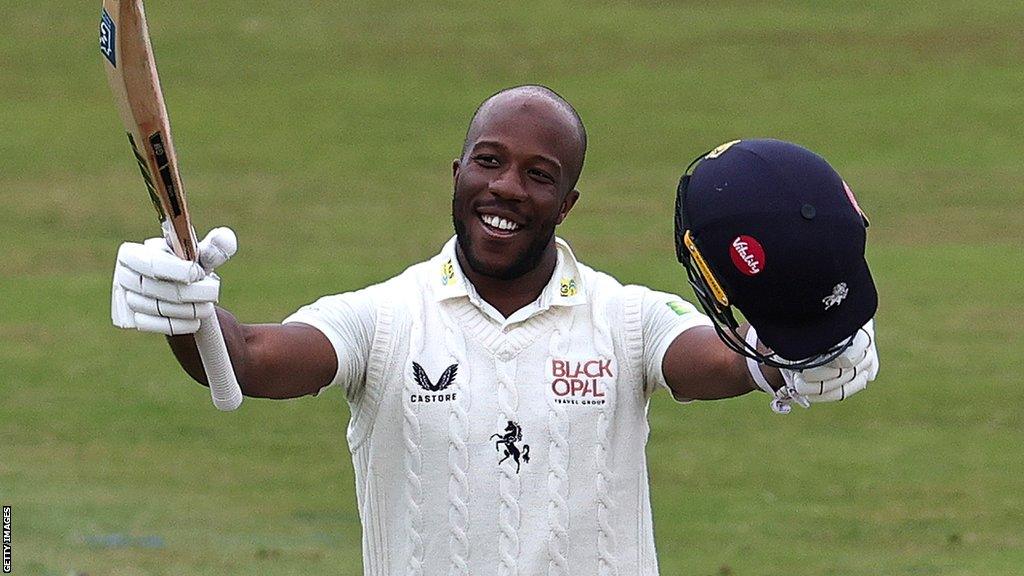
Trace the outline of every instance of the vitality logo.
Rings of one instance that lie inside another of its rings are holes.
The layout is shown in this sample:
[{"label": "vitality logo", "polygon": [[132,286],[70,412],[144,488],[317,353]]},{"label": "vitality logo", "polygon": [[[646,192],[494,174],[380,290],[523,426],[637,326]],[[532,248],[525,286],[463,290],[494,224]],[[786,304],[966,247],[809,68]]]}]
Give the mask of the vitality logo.
[{"label": "vitality logo", "polygon": [[755,238],[745,235],[740,235],[735,238],[731,244],[730,256],[735,267],[742,273],[747,276],[753,276],[758,274],[764,269],[765,263],[765,253],[763,247]]},{"label": "vitality logo", "polygon": [[[436,384],[431,380],[421,365],[413,360],[412,364],[415,381],[424,391],[434,393],[443,391],[450,387],[455,381],[459,364],[453,364],[447,367],[439,378]],[[410,402],[439,402],[452,401],[456,399],[456,393],[452,392],[447,394],[414,394],[410,395]]]}]

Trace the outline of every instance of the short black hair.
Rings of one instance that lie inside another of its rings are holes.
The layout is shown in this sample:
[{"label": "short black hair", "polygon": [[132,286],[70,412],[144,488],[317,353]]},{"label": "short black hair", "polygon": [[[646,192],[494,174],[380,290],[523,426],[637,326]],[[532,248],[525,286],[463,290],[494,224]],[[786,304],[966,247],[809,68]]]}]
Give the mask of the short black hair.
[{"label": "short black hair", "polygon": [[538,95],[548,99],[553,102],[559,107],[570,114],[573,119],[575,128],[580,141],[581,147],[578,169],[576,173],[572,175],[570,189],[574,189],[582,171],[587,149],[587,132],[581,117],[575,109],[566,99],[549,87],[537,84],[529,84],[505,88],[491,95],[478,105],[469,123],[460,157],[464,157],[469,147],[471,130],[482,110],[494,99],[509,92],[519,92],[534,95]]}]

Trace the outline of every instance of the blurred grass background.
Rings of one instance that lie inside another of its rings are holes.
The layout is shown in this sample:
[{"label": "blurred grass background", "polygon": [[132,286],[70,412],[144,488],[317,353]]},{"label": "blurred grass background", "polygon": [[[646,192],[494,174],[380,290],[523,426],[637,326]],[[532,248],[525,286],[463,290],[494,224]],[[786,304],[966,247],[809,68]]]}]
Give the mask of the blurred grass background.
[{"label": "blurred grass background", "polygon": [[[434,253],[450,234],[450,168],[473,108],[492,91],[520,83],[547,83],[575,104],[587,124],[591,143],[578,206],[561,231],[584,261],[627,281],[691,295],[672,254],[670,211],[676,179],[691,157],[733,138],[767,136],[796,141],[825,155],[851,184],[870,218],[869,255],[882,298],[878,321],[882,368],[878,382],[854,400],[780,418],[770,413],[764,396],[680,407],[661,395],[652,404],[651,470],[658,549],[664,575],[1012,575],[1024,564],[1024,402],[1021,398],[1024,130],[1019,114],[1024,82],[1024,9],[1019,2],[513,2],[214,2],[149,0],[147,13],[197,229],[229,224],[239,233],[241,251],[225,269],[222,303],[245,321],[276,321],[316,297],[377,282]],[[0,503],[14,505],[14,574],[360,574],[360,535],[344,429],[348,412],[338,392],[290,402],[248,401],[240,412],[223,416],[210,407],[207,393],[180,373],[161,339],[115,330],[108,321],[110,271],[118,243],[155,235],[156,228],[107,86],[96,41],[100,2],[7,0],[0,30],[0,247]]]}]

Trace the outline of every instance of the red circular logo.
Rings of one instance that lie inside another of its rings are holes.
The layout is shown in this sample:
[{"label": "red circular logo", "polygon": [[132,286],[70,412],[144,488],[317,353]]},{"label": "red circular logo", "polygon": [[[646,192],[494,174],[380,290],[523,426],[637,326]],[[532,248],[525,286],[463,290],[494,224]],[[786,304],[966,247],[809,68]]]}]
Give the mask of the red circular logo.
[{"label": "red circular logo", "polygon": [[733,263],[738,270],[745,275],[749,276],[753,276],[764,270],[765,266],[765,255],[764,250],[760,243],[753,237],[744,235],[740,235],[734,239],[730,247],[730,255]]}]

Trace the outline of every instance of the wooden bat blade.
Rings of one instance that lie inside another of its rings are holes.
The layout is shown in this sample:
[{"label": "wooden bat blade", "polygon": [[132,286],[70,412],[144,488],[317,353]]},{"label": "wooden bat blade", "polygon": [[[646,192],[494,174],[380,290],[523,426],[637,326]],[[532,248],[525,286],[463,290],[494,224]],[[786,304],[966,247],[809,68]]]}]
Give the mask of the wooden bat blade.
[{"label": "wooden bat blade", "polygon": [[151,199],[164,228],[165,236],[172,248],[181,258],[196,260],[196,240],[189,216],[166,109],[154,58],[142,0],[104,0],[100,29],[100,48],[103,55],[109,84],[113,93],[127,134]]},{"label": "wooden bat blade", "polygon": [[[179,257],[198,262],[198,246],[189,216],[177,164],[168,118],[150,42],[142,0],[104,0],[100,26],[100,47],[105,63],[109,83],[118,106],[128,137],[151,199],[157,211],[166,240]],[[203,320],[194,337],[210,387],[213,402],[219,410],[233,410],[241,404],[242,396],[216,314]]]}]

